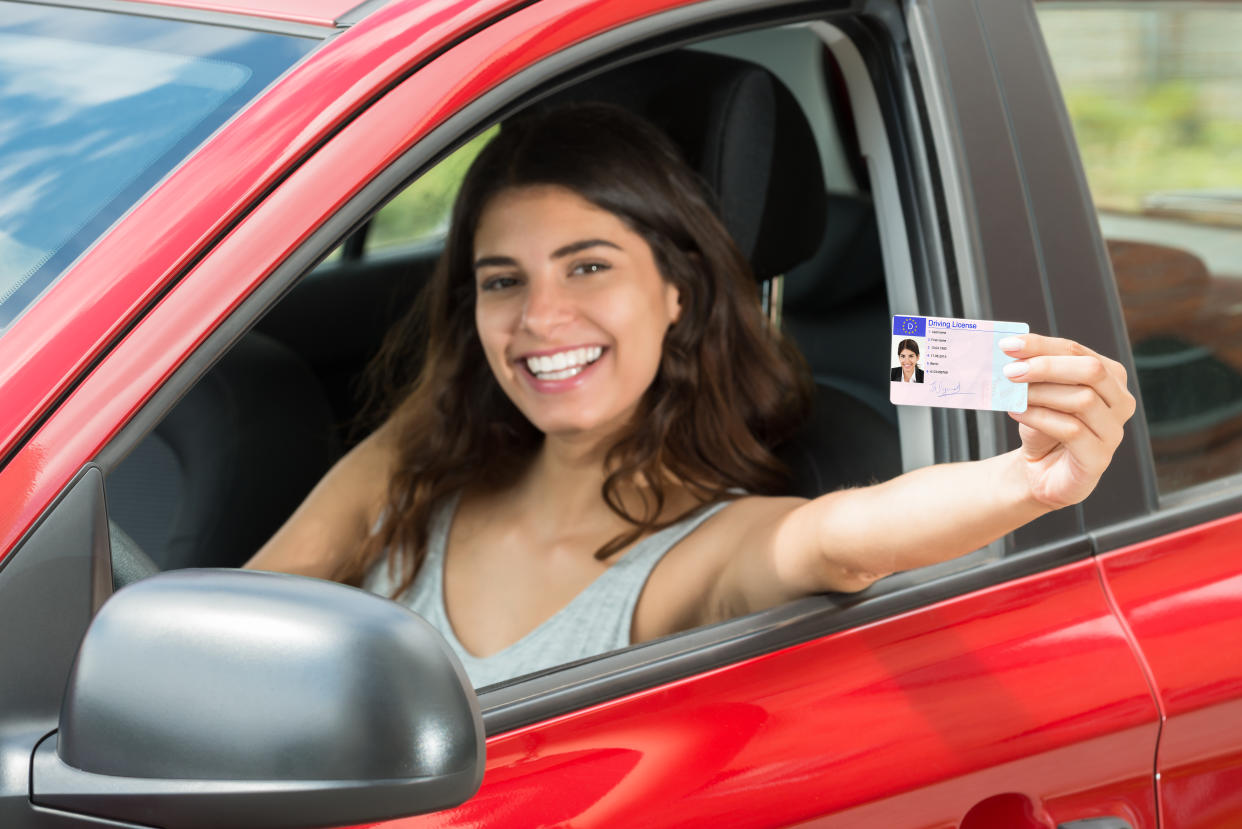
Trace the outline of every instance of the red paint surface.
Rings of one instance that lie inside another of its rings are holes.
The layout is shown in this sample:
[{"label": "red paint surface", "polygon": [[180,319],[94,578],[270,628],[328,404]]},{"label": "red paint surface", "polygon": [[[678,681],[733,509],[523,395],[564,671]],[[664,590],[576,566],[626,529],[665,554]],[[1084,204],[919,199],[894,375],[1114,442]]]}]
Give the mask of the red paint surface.
[{"label": "red paint surface", "polygon": [[1101,556],[1101,563],[1119,607],[1133,631],[1159,689],[1165,717],[1158,760],[1161,777],[1161,806],[1166,829],[1201,829],[1242,826],[1242,555],[1242,516],[1235,516]]},{"label": "red paint surface", "polygon": [[473,800],[451,812],[379,824],[394,829],[489,826],[780,826],[800,824],[819,827],[956,827],[968,813],[1031,819],[1030,826],[1052,829],[1058,822],[1107,815],[1123,816],[1137,829],[1156,827],[1152,772],[1157,717],[1153,702],[1116,619],[1107,607],[1093,562],[1082,562],[658,688],[491,739],[483,788]]}]

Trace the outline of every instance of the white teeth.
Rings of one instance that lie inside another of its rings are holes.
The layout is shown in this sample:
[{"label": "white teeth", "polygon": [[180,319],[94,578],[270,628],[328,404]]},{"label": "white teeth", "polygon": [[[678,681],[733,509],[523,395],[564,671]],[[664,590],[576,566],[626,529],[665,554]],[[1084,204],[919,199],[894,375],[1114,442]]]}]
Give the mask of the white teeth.
[{"label": "white teeth", "polygon": [[547,356],[526,357],[527,368],[541,380],[559,380],[574,376],[582,371],[586,366],[595,361],[602,355],[603,348],[599,346],[591,346],[560,352]]}]

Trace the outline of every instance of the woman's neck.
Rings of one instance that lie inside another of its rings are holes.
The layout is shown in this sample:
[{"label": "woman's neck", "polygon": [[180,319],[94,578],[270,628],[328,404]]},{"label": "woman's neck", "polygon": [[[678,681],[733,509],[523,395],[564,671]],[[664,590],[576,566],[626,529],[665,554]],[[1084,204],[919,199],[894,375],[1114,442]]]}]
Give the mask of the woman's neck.
[{"label": "woman's neck", "polygon": [[[527,515],[547,516],[553,520],[570,524],[583,520],[606,520],[610,522],[616,517],[601,497],[602,486],[606,478],[605,465],[607,442],[592,442],[548,436],[510,492],[511,497],[522,505]],[[644,504],[640,483],[635,482],[633,486],[622,486],[616,494],[632,509],[641,514]],[[682,499],[669,492],[672,499],[668,506],[683,509]]]},{"label": "woman's neck", "polygon": [[548,436],[512,488],[511,494],[515,501],[523,502],[528,514],[550,513],[559,516],[561,520],[573,521],[597,513],[601,508],[606,509],[600,497],[600,490],[605,479],[604,466],[605,451],[598,448],[596,444]]}]

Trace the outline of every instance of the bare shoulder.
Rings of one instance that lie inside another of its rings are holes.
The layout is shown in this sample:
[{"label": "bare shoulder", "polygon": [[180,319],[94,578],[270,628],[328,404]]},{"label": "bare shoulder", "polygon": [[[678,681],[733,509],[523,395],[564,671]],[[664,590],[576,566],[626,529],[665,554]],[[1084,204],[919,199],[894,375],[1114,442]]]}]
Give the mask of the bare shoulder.
[{"label": "bare shoulder", "polygon": [[770,558],[771,539],[778,536],[781,528],[808,500],[790,497],[745,496],[727,504],[671,549],[654,571],[642,595],[634,620],[634,641],[641,641],[762,609],[763,595],[772,592],[769,607],[783,602],[787,597],[774,591],[760,591],[759,601],[755,601],[753,590],[744,596],[721,588],[730,583],[756,577],[771,581],[763,572]]},{"label": "bare shoulder", "polygon": [[398,461],[399,453],[395,427],[387,422],[356,445],[341,461],[343,475],[347,476],[352,484],[359,485],[373,498],[386,492],[388,482]]},{"label": "bare shoulder", "polygon": [[352,449],[329,470],[280,529],[247,564],[248,568],[273,570],[325,577],[334,572],[339,561],[358,547],[370,532],[382,509],[393,467],[397,459],[397,444],[390,428],[385,426],[373,433]]}]

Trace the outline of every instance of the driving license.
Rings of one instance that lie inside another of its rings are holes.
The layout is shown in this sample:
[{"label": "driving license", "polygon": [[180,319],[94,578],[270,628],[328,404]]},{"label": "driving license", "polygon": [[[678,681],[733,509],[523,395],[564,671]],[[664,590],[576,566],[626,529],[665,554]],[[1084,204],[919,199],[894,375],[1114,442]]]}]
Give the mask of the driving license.
[{"label": "driving license", "polygon": [[1027,408],[1027,384],[1010,381],[1003,373],[1004,366],[1015,359],[1002,352],[998,344],[1005,337],[1030,333],[1027,323],[917,316],[894,316],[890,352],[890,401],[895,404],[980,409],[1021,412]]}]

